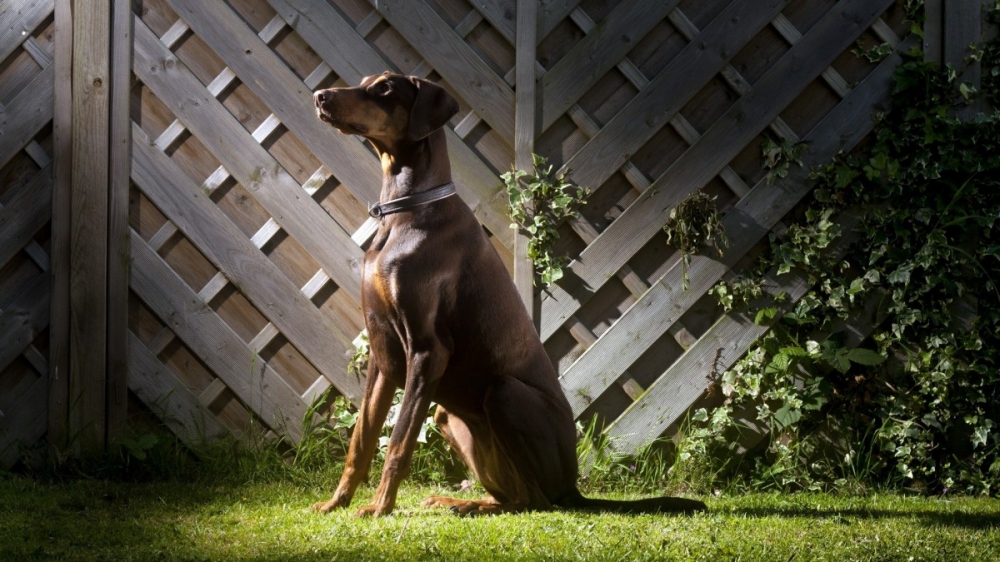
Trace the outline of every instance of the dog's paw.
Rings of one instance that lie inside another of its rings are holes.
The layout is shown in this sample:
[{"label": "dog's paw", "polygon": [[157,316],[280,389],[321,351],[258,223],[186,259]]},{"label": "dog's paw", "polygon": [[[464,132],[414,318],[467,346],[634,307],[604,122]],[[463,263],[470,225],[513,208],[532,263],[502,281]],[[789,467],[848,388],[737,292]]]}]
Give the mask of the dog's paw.
[{"label": "dog's paw", "polygon": [[310,511],[321,513],[328,513],[336,507],[335,502],[331,500],[327,502],[319,502],[315,503],[311,506]]},{"label": "dog's paw", "polygon": [[392,509],[380,509],[376,504],[371,504],[362,507],[357,510],[354,515],[359,518],[378,517],[389,515],[392,511]]}]

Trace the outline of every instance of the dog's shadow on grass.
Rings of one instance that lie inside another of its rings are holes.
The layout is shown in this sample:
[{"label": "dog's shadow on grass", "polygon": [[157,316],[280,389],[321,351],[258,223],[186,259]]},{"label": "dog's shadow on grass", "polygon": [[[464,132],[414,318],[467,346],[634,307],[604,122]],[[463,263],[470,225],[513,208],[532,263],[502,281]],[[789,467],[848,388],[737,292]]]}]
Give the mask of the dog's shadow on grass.
[{"label": "dog's shadow on grass", "polygon": [[974,513],[966,511],[940,512],[920,510],[867,508],[853,508],[843,509],[801,506],[777,507],[736,507],[730,510],[720,510],[715,513],[744,516],[751,518],[767,518],[771,517],[792,518],[804,518],[842,522],[846,525],[863,520],[869,521],[885,519],[912,519],[916,523],[928,526],[944,526],[964,528],[974,530],[1000,528],[1000,502],[994,508],[985,512]]}]

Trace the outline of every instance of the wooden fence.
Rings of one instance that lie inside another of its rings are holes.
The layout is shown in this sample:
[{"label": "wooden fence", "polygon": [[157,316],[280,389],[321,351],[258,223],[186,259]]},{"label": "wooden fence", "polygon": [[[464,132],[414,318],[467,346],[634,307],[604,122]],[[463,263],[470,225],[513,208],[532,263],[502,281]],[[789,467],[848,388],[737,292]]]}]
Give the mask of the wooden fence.
[{"label": "wooden fence", "polygon": [[[888,97],[889,77],[910,41],[901,1],[887,0],[494,0],[96,0],[25,0],[4,3],[0,14],[0,468],[41,451],[99,450],[122,437],[130,400],[138,399],[188,444],[230,435],[245,440],[255,429],[297,441],[310,403],[331,388],[358,403],[364,382],[346,370],[351,343],[361,329],[359,263],[375,227],[364,206],[378,198],[381,168],[361,139],[338,134],[315,118],[310,95],[316,88],[357,84],[363,76],[390,69],[439,81],[460,101],[461,110],[448,127],[448,144],[459,194],[473,208],[534,310],[543,340],[578,417],[602,416],[619,445],[627,450],[667,432],[764,330],[738,315],[725,315],[705,292],[753,262],[763,240],[811,189],[806,170],[861,142],[871,128],[872,114]],[[563,227],[559,249],[574,259],[564,280],[548,290],[532,290],[524,258],[524,240],[510,229],[500,172],[529,165],[532,152],[544,155],[593,193],[580,218]],[[671,208],[696,189],[715,195],[732,243],[722,258],[695,255],[688,269],[690,288],[683,289],[680,256],[660,231]],[[939,60],[960,60],[980,28],[945,38],[941,25],[980,17],[967,2],[928,1],[941,15],[924,34]],[[764,138],[808,144],[804,167],[773,183],[766,182],[760,147]],[[806,288],[800,278],[775,275],[767,289],[800,297]],[[886,43],[895,51],[874,64],[850,52]]]}]

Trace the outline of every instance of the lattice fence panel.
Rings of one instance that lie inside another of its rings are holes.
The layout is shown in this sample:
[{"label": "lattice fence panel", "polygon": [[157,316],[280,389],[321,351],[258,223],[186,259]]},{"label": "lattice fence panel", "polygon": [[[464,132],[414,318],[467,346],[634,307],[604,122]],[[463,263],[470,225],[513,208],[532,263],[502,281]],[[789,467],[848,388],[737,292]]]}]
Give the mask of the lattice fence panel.
[{"label": "lattice fence panel", "polygon": [[[315,118],[310,92],[321,87],[358,84],[362,77],[389,69],[438,81],[458,99],[461,109],[446,131],[455,182],[512,270],[514,238],[499,177],[515,159],[516,0],[232,0],[144,0],[133,3],[131,195],[130,199],[129,388],[189,444],[230,434],[242,439],[257,428],[297,440],[309,404],[329,388],[358,402],[363,381],[347,374],[347,352],[361,328],[359,270],[363,249],[375,230],[364,206],[378,197],[381,171],[376,158],[360,139],[335,133]],[[755,260],[769,231],[774,233],[811,188],[805,168],[769,184],[761,160],[762,139],[807,143],[806,167],[822,163],[864,139],[899,55],[873,65],[849,53],[856,43],[909,48],[899,0],[625,0],[546,0],[537,6],[534,150],[565,169],[574,181],[594,191],[580,219],[564,226],[559,248],[574,258],[563,281],[538,293],[541,335],[578,417],[602,416],[619,445],[628,449],[668,431],[691,405],[705,399],[716,376],[734,362],[764,329],[737,315],[724,315],[705,292],[721,279],[730,279]],[[52,85],[52,1],[37,0],[3,13],[0,29],[0,103],[3,107],[0,165],[0,388],[0,462],[38,441],[45,429],[48,279]],[[697,189],[715,195],[732,242],[723,258],[695,255],[687,272],[691,287],[682,290],[680,256],[660,231],[672,207]],[[805,289],[794,276],[773,276],[768,290],[800,294]]]},{"label": "lattice fence panel", "polygon": [[[906,28],[900,3],[891,0],[797,1],[718,0],[706,2],[568,2],[547,23],[538,51],[541,97],[541,131],[535,147],[568,172],[570,179],[594,191],[581,219],[564,228],[563,246],[576,255],[564,282],[542,294],[541,334],[551,355],[559,366],[563,385],[577,416],[601,415],[617,447],[631,451],[673,427],[692,404],[705,397],[717,379],[765,329],[738,315],[725,316],[706,293],[718,281],[732,278],[758,256],[769,230],[782,231],[781,219],[809,192],[808,168],[830,161],[838,151],[850,149],[870,131],[872,114],[887,95],[889,75],[899,60],[898,53],[877,65],[865,62],[850,52],[859,43],[867,47],[884,42],[898,48]],[[661,229],[674,206],[697,189],[715,196],[732,244],[722,257],[694,255],[687,273],[691,286],[685,290],[679,252],[667,245]],[[764,138],[806,144],[805,168],[771,184],[765,177],[760,145]],[[787,292],[795,301],[806,289],[794,274],[770,278],[769,293]]]},{"label": "lattice fence panel", "polygon": [[19,6],[0,10],[0,468],[8,468],[25,455],[32,456],[47,427],[48,339],[50,284],[50,232],[52,193],[51,155],[52,151],[53,70],[53,5],[51,1],[21,2]]}]

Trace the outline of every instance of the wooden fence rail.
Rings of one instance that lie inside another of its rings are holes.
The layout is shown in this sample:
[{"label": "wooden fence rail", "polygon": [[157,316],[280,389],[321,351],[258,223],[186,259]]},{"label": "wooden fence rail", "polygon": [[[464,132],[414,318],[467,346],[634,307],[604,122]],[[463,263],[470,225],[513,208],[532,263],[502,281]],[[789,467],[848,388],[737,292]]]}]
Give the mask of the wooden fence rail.
[{"label": "wooden fence rail", "polygon": [[[347,371],[348,355],[361,328],[359,263],[377,225],[364,211],[377,197],[382,169],[362,139],[336,133],[316,118],[310,92],[322,87],[349,85],[388,69],[438,81],[459,100],[460,111],[446,129],[455,182],[517,281],[578,417],[601,416],[618,446],[627,451],[671,431],[678,419],[766,329],[724,312],[705,293],[753,263],[766,238],[811,190],[807,170],[860,143],[871,129],[871,116],[887,99],[890,75],[912,44],[901,0],[329,0],[15,0],[0,10],[0,468],[48,454],[103,449],[126,434],[126,414],[147,410],[190,446],[221,438],[252,439],[257,430],[298,442],[309,407],[329,390],[359,403],[364,382]],[[524,236],[511,230],[501,172],[529,166],[533,152],[544,156],[592,194],[579,218],[561,227],[560,249],[572,259],[565,278],[550,288],[533,287]],[[733,245],[723,257],[695,256],[687,270],[691,288],[683,289],[679,254],[660,231],[672,207],[698,189],[715,196]],[[964,47],[990,31],[976,20],[982,13],[957,0],[929,0],[925,50],[935,60],[961,60]],[[764,139],[807,144],[806,167],[773,184],[766,180],[760,146]],[[884,43],[894,48],[891,56],[874,64],[850,52]],[[798,295],[805,289],[795,276],[774,276],[768,289]]]}]

